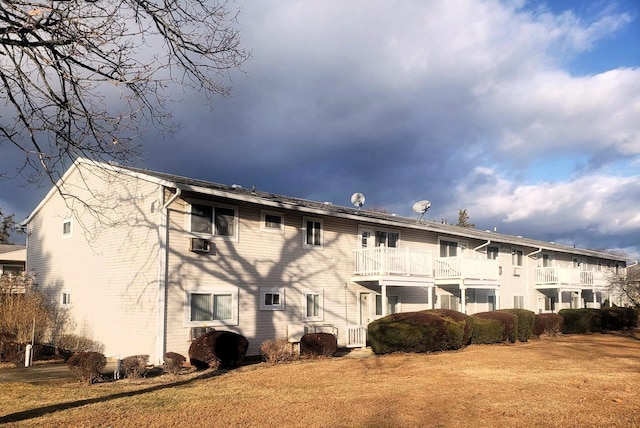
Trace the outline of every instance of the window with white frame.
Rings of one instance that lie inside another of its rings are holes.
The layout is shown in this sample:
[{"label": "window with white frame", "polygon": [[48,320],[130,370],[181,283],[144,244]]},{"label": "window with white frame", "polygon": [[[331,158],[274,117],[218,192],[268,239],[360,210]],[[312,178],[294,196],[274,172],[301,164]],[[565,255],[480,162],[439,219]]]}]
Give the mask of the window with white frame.
[{"label": "window with white frame", "polygon": [[303,321],[323,321],[323,297],[322,293],[314,291],[306,291],[304,295]]},{"label": "window with white frame", "polygon": [[215,204],[214,205],[199,203],[190,203],[189,227],[189,231],[200,236],[216,236],[232,238],[237,237],[237,208],[232,206]]},{"label": "window with white frame", "polygon": [[72,236],[72,223],[71,219],[65,219],[62,224],[62,233],[63,237],[68,237]]},{"label": "window with white frame", "polygon": [[237,325],[238,321],[237,301],[238,297],[238,293],[237,289],[230,289],[200,290],[194,290],[188,291],[186,297],[187,301],[185,318],[187,326],[207,326],[230,325]]},{"label": "window with white frame", "polygon": [[70,306],[71,304],[71,291],[69,290],[63,290],[62,293],[61,298],[61,302],[63,306]]},{"label": "window with white frame", "polygon": [[514,309],[524,309],[524,296],[514,296]]},{"label": "window with white frame", "polygon": [[524,255],[523,250],[516,249],[512,249],[512,265],[517,266],[523,266],[523,257]]},{"label": "window with white frame", "polygon": [[489,246],[491,247],[487,247],[487,259],[492,260],[496,260],[498,259],[499,251],[499,247],[493,246]]},{"label": "window with white frame", "polygon": [[[399,295],[387,295],[387,310],[386,315],[394,314],[399,312]],[[383,305],[382,300],[382,295],[377,294],[376,297],[376,316],[382,316],[382,309]]]},{"label": "window with white frame", "polygon": [[285,293],[283,287],[279,288],[260,288],[260,310],[285,310]]},{"label": "window with white frame", "polygon": [[303,218],[303,243],[305,247],[312,248],[322,248],[323,244],[323,224],[321,219],[313,218]]},{"label": "window with white frame", "polygon": [[440,257],[456,257],[458,252],[457,250],[458,248],[458,243],[453,241],[440,240]]},{"label": "window with white frame", "polygon": [[261,229],[265,231],[279,233],[284,233],[284,219],[282,214],[274,212],[263,211],[261,214]]}]

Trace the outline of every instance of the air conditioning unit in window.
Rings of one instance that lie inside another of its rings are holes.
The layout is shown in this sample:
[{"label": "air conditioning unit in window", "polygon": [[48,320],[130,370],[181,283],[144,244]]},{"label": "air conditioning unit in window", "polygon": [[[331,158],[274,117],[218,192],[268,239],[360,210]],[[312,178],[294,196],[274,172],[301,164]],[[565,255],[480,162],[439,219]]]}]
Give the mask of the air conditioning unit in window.
[{"label": "air conditioning unit in window", "polygon": [[209,240],[200,238],[190,238],[190,251],[197,253],[209,253],[211,245]]},{"label": "air conditioning unit in window", "polygon": [[215,328],[211,327],[191,327],[189,330],[189,340],[194,340],[199,337],[209,332],[215,331]]}]

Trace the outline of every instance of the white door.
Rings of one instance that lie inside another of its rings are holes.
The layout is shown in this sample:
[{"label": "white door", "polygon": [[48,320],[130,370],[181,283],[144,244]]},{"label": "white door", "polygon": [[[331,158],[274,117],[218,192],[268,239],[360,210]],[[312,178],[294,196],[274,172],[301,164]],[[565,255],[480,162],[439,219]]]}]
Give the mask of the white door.
[{"label": "white door", "polygon": [[371,295],[368,293],[360,293],[360,324],[366,326],[371,322]]}]

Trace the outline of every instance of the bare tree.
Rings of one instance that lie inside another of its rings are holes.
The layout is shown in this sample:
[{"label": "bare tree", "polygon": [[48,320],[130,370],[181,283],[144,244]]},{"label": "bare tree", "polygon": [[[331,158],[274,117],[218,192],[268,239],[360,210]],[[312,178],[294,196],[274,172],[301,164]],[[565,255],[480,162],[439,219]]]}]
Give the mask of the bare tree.
[{"label": "bare tree", "polygon": [[459,212],[459,216],[457,226],[469,228],[475,228],[475,224],[471,223],[469,223],[469,216],[466,209],[460,209]]},{"label": "bare tree", "polygon": [[11,233],[14,228],[15,223],[14,222],[14,215],[5,215],[0,207],[0,243],[7,243],[9,239]]},{"label": "bare tree", "polygon": [[163,132],[171,132],[174,126],[166,106],[176,86],[184,91],[194,89],[211,97],[229,95],[229,72],[240,67],[251,55],[241,48],[236,22],[238,11],[229,11],[227,1],[173,0],[0,0],[0,78],[2,103],[0,107],[0,146],[11,146],[24,154],[24,161],[17,165],[17,173],[30,181],[40,181],[44,178],[54,182],[77,156],[104,161],[113,160],[125,162],[140,153],[136,137],[151,126]]},{"label": "bare tree", "polygon": [[640,269],[637,264],[628,268],[626,274],[613,274],[609,277],[608,284],[610,293],[614,296],[619,296],[623,302],[626,302],[633,306],[640,307]]}]

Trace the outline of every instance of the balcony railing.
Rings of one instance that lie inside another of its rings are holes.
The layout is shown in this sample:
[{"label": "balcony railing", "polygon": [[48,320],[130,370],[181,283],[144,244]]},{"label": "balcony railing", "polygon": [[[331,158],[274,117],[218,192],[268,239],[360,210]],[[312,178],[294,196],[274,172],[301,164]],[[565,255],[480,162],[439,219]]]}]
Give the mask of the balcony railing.
[{"label": "balcony railing", "polygon": [[354,274],[364,276],[388,275],[417,276],[433,277],[432,258],[430,252],[384,247],[376,247],[374,248],[369,248],[354,250],[355,265]]},{"label": "balcony railing", "polygon": [[605,272],[585,271],[573,268],[551,267],[541,267],[535,269],[536,281],[536,285],[573,285],[599,287],[605,287],[607,283]]},{"label": "balcony railing", "polygon": [[462,257],[443,257],[434,259],[435,271],[435,279],[472,279],[498,281],[499,277],[499,266],[497,260],[485,259],[478,259]]}]

